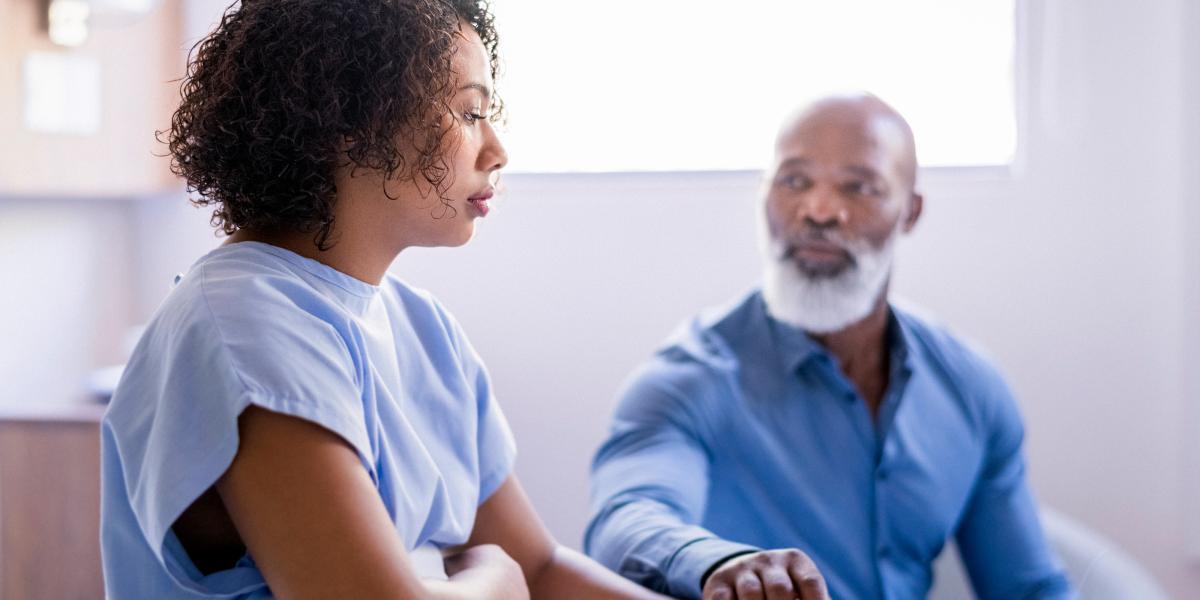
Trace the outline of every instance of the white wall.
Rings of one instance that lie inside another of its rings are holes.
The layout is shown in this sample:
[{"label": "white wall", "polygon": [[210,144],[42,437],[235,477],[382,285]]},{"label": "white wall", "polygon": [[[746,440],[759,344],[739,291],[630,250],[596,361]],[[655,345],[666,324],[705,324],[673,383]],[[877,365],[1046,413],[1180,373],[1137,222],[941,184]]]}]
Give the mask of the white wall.
[{"label": "white wall", "polygon": [[[1200,56],[1200,2],[1187,3],[1183,21],[1185,25],[1185,53],[1194,60],[1185,63],[1185,107],[1192,107],[1184,113],[1185,150],[1184,155],[1184,192],[1182,200],[1185,207],[1185,255],[1186,259],[1185,284],[1185,314],[1183,333],[1185,343],[1182,350],[1185,358],[1184,381],[1185,398],[1190,398],[1190,435],[1187,440],[1200,440],[1200,369],[1193,366],[1200,357],[1200,283],[1200,168],[1196,168],[1200,161],[1200,112],[1194,108],[1200,105],[1200,73],[1195,67],[1195,58]],[[1185,443],[1184,461],[1187,468],[1188,506],[1200,506],[1200,443]],[[1191,555],[1200,565],[1200,512],[1191,511],[1191,520],[1187,529],[1191,542]]]},{"label": "white wall", "polygon": [[74,200],[43,198],[0,198],[0,404],[19,402],[70,402],[84,396],[83,376],[90,368],[122,361],[114,341],[136,316],[129,287],[133,278],[128,204],[114,200]]}]

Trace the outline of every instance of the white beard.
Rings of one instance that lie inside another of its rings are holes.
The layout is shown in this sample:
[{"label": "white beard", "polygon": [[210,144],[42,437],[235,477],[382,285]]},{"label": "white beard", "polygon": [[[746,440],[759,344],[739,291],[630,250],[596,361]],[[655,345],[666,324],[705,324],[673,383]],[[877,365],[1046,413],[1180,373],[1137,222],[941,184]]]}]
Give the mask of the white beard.
[{"label": "white beard", "polygon": [[853,264],[834,276],[815,277],[804,274],[792,259],[784,257],[786,245],[772,238],[764,222],[760,232],[760,240],[764,256],[764,279],[762,294],[768,313],[775,319],[814,334],[822,335],[840,331],[866,317],[872,310],[883,293],[891,271],[899,228],[891,234],[881,248],[876,249],[864,242],[852,243],[836,239],[854,258]]}]

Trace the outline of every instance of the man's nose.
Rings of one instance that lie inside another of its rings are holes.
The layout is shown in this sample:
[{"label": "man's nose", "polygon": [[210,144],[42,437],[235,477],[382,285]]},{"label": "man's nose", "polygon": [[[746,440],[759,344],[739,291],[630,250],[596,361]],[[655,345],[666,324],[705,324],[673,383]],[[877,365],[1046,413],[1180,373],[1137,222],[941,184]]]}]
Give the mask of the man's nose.
[{"label": "man's nose", "polygon": [[844,226],[848,218],[848,210],[841,198],[831,190],[816,188],[800,204],[801,218],[807,225],[817,228],[830,228]]}]

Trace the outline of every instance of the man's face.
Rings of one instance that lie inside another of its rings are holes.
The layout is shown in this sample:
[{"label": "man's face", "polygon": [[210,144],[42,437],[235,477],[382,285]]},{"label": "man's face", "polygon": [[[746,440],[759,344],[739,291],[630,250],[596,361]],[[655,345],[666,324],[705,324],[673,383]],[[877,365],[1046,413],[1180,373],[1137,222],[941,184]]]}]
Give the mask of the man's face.
[{"label": "man's face", "polygon": [[862,111],[832,108],[800,119],[779,137],[772,176],[767,183],[766,212],[768,231],[782,257],[788,259],[804,274],[812,278],[835,277],[856,266],[853,248],[880,251],[898,230],[901,220],[908,216],[912,195],[911,175],[906,172],[909,148],[898,128],[884,117],[858,114]]},{"label": "man's face", "polygon": [[915,161],[908,131],[889,115],[860,102],[831,102],[812,109],[787,126],[778,138],[775,159],[767,184],[764,212],[767,269],[764,294],[773,315],[815,333],[836,331],[867,315],[885,289],[890,271],[894,239],[900,231],[910,230],[920,209],[920,198],[913,191]]}]

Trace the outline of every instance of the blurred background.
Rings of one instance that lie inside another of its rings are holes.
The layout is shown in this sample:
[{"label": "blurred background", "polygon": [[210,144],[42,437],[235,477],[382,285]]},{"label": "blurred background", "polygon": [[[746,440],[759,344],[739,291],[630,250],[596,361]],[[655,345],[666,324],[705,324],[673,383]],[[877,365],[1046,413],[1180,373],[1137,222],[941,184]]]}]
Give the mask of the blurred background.
[{"label": "blurred background", "polygon": [[[759,280],[754,210],[775,127],[788,109],[824,91],[859,87],[878,93],[911,119],[918,141],[926,216],[900,247],[894,293],[985,348],[1008,375],[1026,419],[1030,475],[1038,500],[1101,534],[1142,564],[1174,598],[1200,596],[1200,229],[1200,6],[1189,0],[792,1],[603,3],[498,0],[495,5],[507,67],[498,85],[509,107],[505,138],[512,159],[505,194],[465,248],[405,251],[392,270],[410,283],[430,289],[456,314],[485,360],[519,443],[518,472],[540,513],[561,541],[578,549],[587,517],[589,460],[603,437],[620,382],[688,315],[735,298]],[[95,424],[114,371],[180,271],[220,242],[169,168],[153,132],[168,127],[190,46],[212,28],[227,4],[222,0],[0,0],[0,599],[86,597],[95,578]],[[82,588],[47,570],[39,551],[77,556]]]}]

